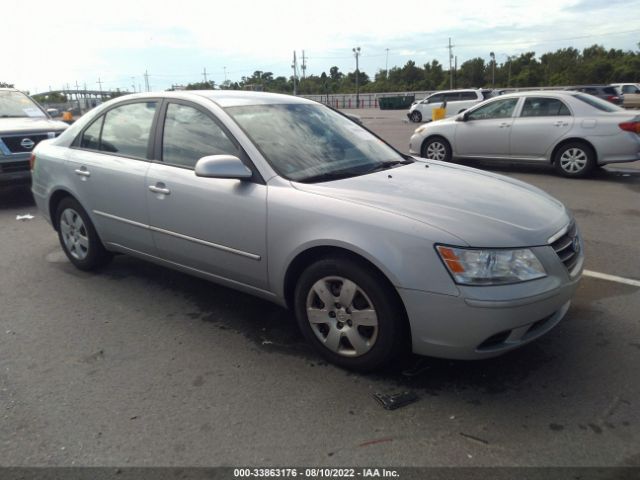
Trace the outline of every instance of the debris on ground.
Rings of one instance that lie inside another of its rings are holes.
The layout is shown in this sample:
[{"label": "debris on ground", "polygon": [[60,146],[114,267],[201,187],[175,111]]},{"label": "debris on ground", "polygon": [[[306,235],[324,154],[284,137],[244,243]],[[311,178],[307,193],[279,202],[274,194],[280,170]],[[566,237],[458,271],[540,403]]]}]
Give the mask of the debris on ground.
[{"label": "debris on ground", "polygon": [[30,214],[27,214],[23,215],[18,215],[16,216],[16,220],[21,221],[32,220],[30,219],[36,218],[32,215]]},{"label": "debris on ground", "polygon": [[479,437],[477,437],[473,435],[467,434],[463,432],[460,432],[459,434],[464,437],[473,441],[481,443],[485,445],[488,445],[489,443],[488,441]]},{"label": "debris on ground", "polygon": [[386,394],[374,393],[373,396],[386,410],[394,410],[410,404],[418,400],[419,396],[415,392],[409,391],[399,393],[395,394]]}]

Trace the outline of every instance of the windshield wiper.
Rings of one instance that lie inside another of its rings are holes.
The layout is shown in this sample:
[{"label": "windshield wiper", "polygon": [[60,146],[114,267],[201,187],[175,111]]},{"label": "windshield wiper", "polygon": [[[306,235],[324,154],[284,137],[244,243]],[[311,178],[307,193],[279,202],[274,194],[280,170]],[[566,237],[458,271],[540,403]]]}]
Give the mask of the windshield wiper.
[{"label": "windshield wiper", "polygon": [[359,175],[360,174],[352,171],[341,171],[336,172],[327,172],[320,174],[310,176],[296,181],[303,183],[312,183],[328,181],[341,179]]},{"label": "windshield wiper", "polygon": [[380,163],[365,171],[361,172],[362,174],[366,174],[389,169],[395,167],[399,165],[406,165],[414,162],[412,161],[414,160],[407,159],[403,160],[397,160],[385,161]]}]

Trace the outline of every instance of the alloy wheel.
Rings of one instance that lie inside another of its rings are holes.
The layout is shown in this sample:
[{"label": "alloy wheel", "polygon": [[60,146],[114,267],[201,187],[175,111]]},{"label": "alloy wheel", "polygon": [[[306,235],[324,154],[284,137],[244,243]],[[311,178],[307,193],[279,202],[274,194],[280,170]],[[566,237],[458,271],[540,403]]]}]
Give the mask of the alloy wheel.
[{"label": "alloy wheel", "polygon": [[89,252],[89,238],[87,229],[80,215],[74,209],[68,208],[62,212],[60,219],[60,227],[64,244],[70,255],[79,260],[84,260],[87,256]]}]

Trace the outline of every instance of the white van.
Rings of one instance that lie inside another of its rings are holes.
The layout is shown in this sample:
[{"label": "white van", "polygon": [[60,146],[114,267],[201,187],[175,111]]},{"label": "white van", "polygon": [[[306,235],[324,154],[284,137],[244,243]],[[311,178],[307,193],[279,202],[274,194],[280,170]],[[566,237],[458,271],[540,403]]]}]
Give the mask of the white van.
[{"label": "white van", "polygon": [[453,90],[436,92],[431,94],[422,100],[413,103],[407,115],[412,122],[418,123],[432,120],[432,109],[440,107],[446,99],[446,117],[449,117],[469,108],[486,99],[491,97],[491,91],[478,89],[462,89],[460,90]]}]

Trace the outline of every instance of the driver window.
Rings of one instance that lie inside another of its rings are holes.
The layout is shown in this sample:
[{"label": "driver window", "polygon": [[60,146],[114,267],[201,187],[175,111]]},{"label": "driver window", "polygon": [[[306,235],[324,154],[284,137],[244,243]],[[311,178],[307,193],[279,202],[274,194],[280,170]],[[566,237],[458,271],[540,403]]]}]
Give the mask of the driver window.
[{"label": "driver window", "polygon": [[167,109],[163,133],[162,152],[162,160],[166,163],[179,166],[194,168],[197,161],[204,156],[224,154],[240,156],[238,148],[232,142],[212,118],[195,108],[180,104],[170,103]]},{"label": "driver window", "polygon": [[468,120],[475,120],[492,119],[507,118],[511,117],[519,98],[511,98],[507,99],[499,100],[489,103],[478,108],[469,113],[467,117]]}]

